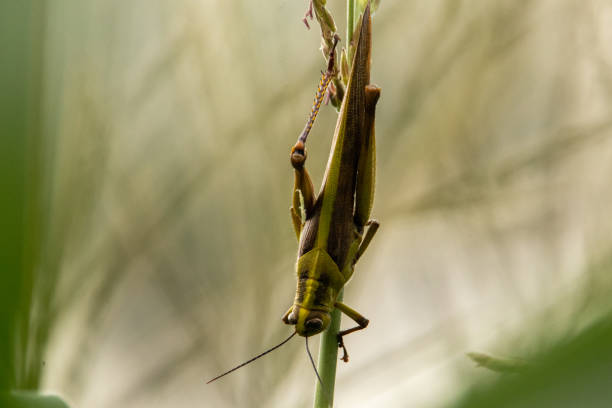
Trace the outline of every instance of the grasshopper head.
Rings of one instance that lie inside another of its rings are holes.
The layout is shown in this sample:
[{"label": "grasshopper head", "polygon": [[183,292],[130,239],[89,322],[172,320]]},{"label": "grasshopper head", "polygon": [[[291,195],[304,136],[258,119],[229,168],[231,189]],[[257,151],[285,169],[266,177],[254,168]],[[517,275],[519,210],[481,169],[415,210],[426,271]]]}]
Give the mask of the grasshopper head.
[{"label": "grasshopper head", "polygon": [[294,323],[296,331],[300,336],[307,337],[315,335],[325,330],[328,326],[331,319],[330,315],[328,312],[316,310],[312,311],[302,307],[295,307],[289,317],[289,322]]}]

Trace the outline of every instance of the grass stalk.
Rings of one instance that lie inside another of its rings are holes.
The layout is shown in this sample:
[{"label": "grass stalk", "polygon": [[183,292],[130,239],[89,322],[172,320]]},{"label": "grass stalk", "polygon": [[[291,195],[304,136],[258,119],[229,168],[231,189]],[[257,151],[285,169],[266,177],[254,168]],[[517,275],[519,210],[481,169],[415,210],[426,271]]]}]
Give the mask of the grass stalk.
[{"label": "grass stalk", "polygon": [[347,45],[351,43],[354,30],[355,16],[355,0],[347,0],[347,36],[346,34],[347,41]]},{"label": "grass stalk", "polygon": [[[332,407],[334,394],[336,370],[338,358],[338,350],[337,335],[340,329],[341,317],[341,312],[336,308],[331,315],[331,321],[329,327],[322,333],[320,343],[318,363],[318,371],[321,378],[322,386],[317,379],[315,393],[314,408],[325,408]],[[343,290],[341,290],[338,296],[337,300],[342,302],[343,296]]]},{"label": "grass stalk", "polygon": [[[336,371],[338,359],[338,350],[337,335],[340,330],[341,318],[341,312],[336,308],[331,315],[331,321],[329,327],[321,334],[318,363],[318,369],[322,384],[317,379],[315,391],[314,408],[326,408],[333,407],[333,402],[335,386]],[[347,50],[350,54],[350,44],[352,40],[354,30],[355,14],[355,0],[347,0]],[[343,288],[338,295],[337,300],[341,302],[343,299]],[[352,62],[352,55],[348,60]]]},{"label": "grass stalk", "polygon": [[353,54],[351,44],[354,31],[355,17],[355,0],[347,0],[347,24],[346,43],[349,66],[351,63],[353,58]]}]

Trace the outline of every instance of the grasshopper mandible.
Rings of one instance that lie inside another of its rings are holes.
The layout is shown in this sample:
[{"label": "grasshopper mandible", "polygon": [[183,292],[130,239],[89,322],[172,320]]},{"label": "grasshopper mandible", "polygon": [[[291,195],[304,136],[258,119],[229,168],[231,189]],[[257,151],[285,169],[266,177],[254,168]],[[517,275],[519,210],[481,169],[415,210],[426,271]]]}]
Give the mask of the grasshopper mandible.
[{"label": "grasshopper mandible", "polygon": [[290,153],[290,159],[294,172],[295,179],[292,199],[291,216],[299,244],[297,264],[297,287],[293,304],[281,319],[287,324],[295,326],[295,332],[283,342],[233,369],[214,378],[211,382],[247,364],[281,346],[296,334],[307,338],[322,332],[329,326],[332,311],[337,308],[357,323],[356,327],[338,333],[338,346],[343,348],[343,361],[349,361],[344,345],[343,336],[366,327],[370,321],[356,311],[337,300],[338,294],[353,275],[355,265],[370,243],[379,226],[378,222],[370,218],[373,202],[375,182],[375,134],[374,130],[375,108],[380,95],[380,88],[370,84],[371,32],[370,5],[363,13],[358,31],[353,62],[335,130],[332,146],[323,182],[319,193],[315,194],[312,181],[304,165],[307,157],[305,143],[333,74],[334,48],[330,54],[328,68],[321,79],[309,120]]}]

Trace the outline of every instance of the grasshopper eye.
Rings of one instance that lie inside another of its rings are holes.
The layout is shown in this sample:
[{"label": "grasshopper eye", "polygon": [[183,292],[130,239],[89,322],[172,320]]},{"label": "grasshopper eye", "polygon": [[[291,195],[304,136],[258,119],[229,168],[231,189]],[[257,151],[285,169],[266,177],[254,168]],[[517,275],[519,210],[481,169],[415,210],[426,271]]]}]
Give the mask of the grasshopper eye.
[{"label": "grasshopper eye", "polygon": [[318,318],[314,318],[307,320],[305,323],[306,328],[313,331],[317,331],[321,329],[323,325],[323,323],[322,319]]}]

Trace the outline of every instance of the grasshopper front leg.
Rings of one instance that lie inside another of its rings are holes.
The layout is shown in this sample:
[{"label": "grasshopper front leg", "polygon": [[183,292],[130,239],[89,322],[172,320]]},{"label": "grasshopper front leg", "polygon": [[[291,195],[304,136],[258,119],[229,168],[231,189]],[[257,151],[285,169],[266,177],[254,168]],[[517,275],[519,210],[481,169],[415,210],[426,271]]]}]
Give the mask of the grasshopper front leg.
[{"label": "grasshopper front leg", "polygon": [[293,310],[293,304],[286,312],[282,317],[281,319],[284,323],[289,325],[294,324],[295,324],[295,322],[290,320],[289,317],[291,313]]},{"label": "grasshopper front leg", "polygon": [[345,314],[353,320],[358,324],[358,326],[345,330],[339,332],[337,336],[338,347],[343,349],[343,357],[341,358],[344,362],[348,362],[349,358],[348,353],[344,344],[343,337],[344,336],[356,331],[364,329],[368,326],[369,320],[353,309],[344,304],[340,302],[335,302],[335,307]]},{"label": "grasshopper front leg", "polygon": [[380,225],[378,221],[372,219],[367,222],[366,225],[368,227],[364,236],[359,246],[354,259],[353,264],[354,264],[358,261],[365,251],[373,238],[378,229]]}]

